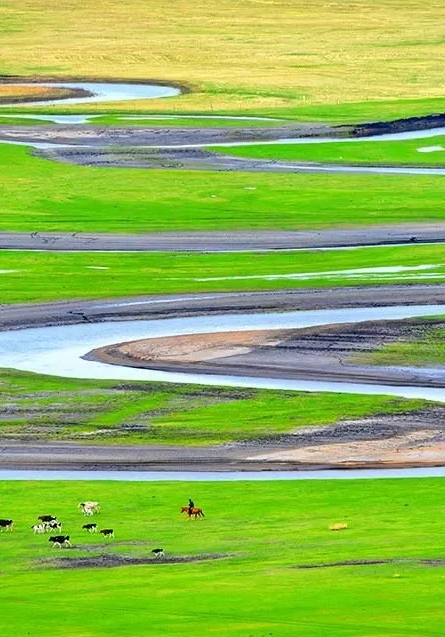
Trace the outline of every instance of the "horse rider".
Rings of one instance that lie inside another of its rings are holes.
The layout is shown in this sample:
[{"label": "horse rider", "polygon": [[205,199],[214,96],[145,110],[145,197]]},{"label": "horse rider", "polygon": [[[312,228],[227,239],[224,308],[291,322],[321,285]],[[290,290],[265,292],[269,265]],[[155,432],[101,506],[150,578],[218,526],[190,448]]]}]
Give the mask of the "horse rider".
[{"label": "horse rider", "polygon": [[189,504],[188,502],[189,510],[189,515],[192,515],[195,505],[192,499],[190,497],[189,500]]}]

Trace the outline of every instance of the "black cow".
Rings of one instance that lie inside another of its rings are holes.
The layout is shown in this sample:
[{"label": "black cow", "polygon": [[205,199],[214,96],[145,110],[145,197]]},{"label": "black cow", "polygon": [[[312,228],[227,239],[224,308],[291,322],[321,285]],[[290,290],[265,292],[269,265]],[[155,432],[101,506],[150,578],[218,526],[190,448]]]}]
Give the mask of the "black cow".
[{"label": "black cow", "polygon": [[13,527],[13,520],[9,519],[0,519],[0,530],[2,533],[4,529],[7,531],[12,531]]},{"label": "black cow", "polygon": [[66,547],[70,547],[72,546],[70,542],[70,536],[61,535],[59,536],[51,536],[48,541],[53,543],[53,548],[57,546],[59,548],[63,546]]},{"label": "black cow", "polygon": [[165,556],[164,549],[160,548],[156,548],[151,551],[154,555],[156,559],[158,559]]},{"label": "black cow", "polygon": [[112,529],[104,529],[100,531],[100,534],[103,534],[105,538],[106,537],[110,538],[114,538],[114,530]]},{"label": "black cow", "polygon": [[55,521],[57,521],[57,517],[50,515],[42,515],[36,518],[42,522],[47,523]]},{"label": "black cow", "polygon": [[83,529],[89,532],[90,533],[97,533],[97,524],[95,523],[91,523],[83,525],[82,529]]}]

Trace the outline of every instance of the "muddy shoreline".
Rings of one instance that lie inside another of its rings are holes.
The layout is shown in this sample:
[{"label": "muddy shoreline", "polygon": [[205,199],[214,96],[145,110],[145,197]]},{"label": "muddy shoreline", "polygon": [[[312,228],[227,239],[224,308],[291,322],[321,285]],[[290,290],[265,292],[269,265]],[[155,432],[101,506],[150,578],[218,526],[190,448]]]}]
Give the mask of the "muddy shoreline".
[{"label": "muddy shoreline", "polygon": [[[377,165],[305,162],[301,161],[284,161],[272,159],[251,159],[232,156],[228,145],[225,155],[194,147],[192,143],[184,142],[185,148],[175,148],[171,138],[164,138],[159,145],[149,143],[150,148],[142,148],[146,144],[141,140],[134,144],[135,136],[126,148],[117,147],[108,142],[100,146],[96,140],[89,146],[82,141],[77,147],[68,145],[52,148],[36,149],[36,155],[50,160],[84,166],[107,168],[140,168],[158,170],[185,170],[222,172],[330,174],[374,174],[445,175],[445,168],[431,164],[413,165],[391,164]],[[244,136],[241,143],[258,142],[258,137],[254,135],[254,129],[243,129]],[[231,143],[226,135],[217,141],[198,141],[197,145],[205,145]],[[271,141],[270,136],[264,136],[263,141]],[[288,133],[282,139],[288,139]],[[188,139],[185,134],[181,139]]]},{"label": "muddy shoreline", "polygon": [[143,252],[244,252],[282,250],[317,250],[343,248],[445,243],[445,222],[443,223],[408,223],[353,227],[330,230],[293,230],[225,231],[203,232],[199,231],[183,232],[151,232],[144,234],[119,234],[71,232],[0,232],[0,250],[38,250],[54,252],[75,251],[101,252],[116,251]]},{"label": "muddy shoreline", "polygon": [[217,231],[211,232],[193,231],[165,232],[138,234],[122,234],[67,232],[0,232],[0,250],[86,251],[128,251],[155,252],[159,251],[204,252],[232,252],[303,249],[322,249],[422,244],[445,242],[445,222],[443,223],[411,223],[364,226],[328,230],[264,231]]},{"label": "muddy shoreline", "polygon": [[[125,470],[252,471],[358,468],[417,467],[436,467],[445,465],[445,406],[427,404],[416,411],[381,415],[340,422],[327,426],[298,429],[289,434],[242,442],[205,447],[149,446],[118,446],[94,444],[1,440],[0,468],[80,469],[86,471],[109,469]],[[388,286],[365,288],[359,287],[285,291],[266,293],[239,293],[140,298],[14,306],[0,308],[0,315],[3,326],[12,329],[25,326],[153,318],[206,315],[252,311],[331,308],[405,304],[427,304],[443,302],[445,289],[441,284],[415,286]],[[344,333],[343,345],[358,343],[363,348],[363,333]],[[373,334],[378,339],[380,332],[365,326],[371,344]],[[314,335],[306,328],[304,338],[314,341]],[[333,350],[330,339],[322,346],[328,351]],[[312,351],[315,358],[326,352]]]},{"label": "muddy shoreline", "polygon": [[305,380],[322,380],[336,382],[379,384],[401,386],[445,387],[445,366],[437,368],[434,374],[428,369],[409,367],[383,367],[360,365],[353,357],[391,343],[421,336],[426,327],[445,328],[445,320],[429,320],[410,319],[404,321],[371,321],[349,325],[334,325],[294,330],[271,330],[267,331],[218,333],[149,339],[142,341],[109,345],[90,351],[83,358],[112,365],[152,369],[177,373],[218,374],[245,377],[291,378]]},{"label": "muddy shoreline", "polygon": [[0,305],[0,330],[5,331],[26,328],[97,322],[148,319],[173,318],[221,314],[236,314],[250,312],[264,312],[369,307],[408,305],[421,305],[441,304],[445,303],[445,286],[438,284],[408,285],[352,286],[337,288],[305,288],[264,292],[242,292],[158,295],[87,300],[64,300],[45,303],[33,303],[9,305]]}]

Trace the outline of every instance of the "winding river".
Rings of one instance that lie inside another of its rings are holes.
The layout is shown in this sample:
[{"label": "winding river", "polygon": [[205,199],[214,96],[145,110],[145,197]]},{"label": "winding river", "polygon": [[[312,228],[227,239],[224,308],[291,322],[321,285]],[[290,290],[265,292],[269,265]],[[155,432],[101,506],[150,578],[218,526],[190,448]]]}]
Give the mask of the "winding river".
[{"label": "winding river", "polygon": [[[92,323],[44,328],[25,329],[0,333],[0,367],[66,377],[125,380],[138,380],[305,391],[326,391],[343,393],[386,394],[396,396],[429,399],[445,403],[445,389],[421,386],[415,387],[296,380],[179,373],[107,365],[81,358],[90,350],[119,342],[164,336],[232,331],[297,328],[375,320],[386,320],[445,314],[445,305],[417,305],[388,307],[290,312],[282,313],[207,316],[162,320]],[[388,477],[414,477],[445,476],[445,468],[364,471],[240,472],[215,473],[209,472],[149,472],[103,471],[95,472],[94,479],[119,480],[239,480],[340,479]],[[90,96],[60,100],[27,102],[27,106],[31,106],[112,102],[178,96],[180,89],[157,85],[125,83],[69,82],[41,82],[44,87],[80,88],[91,92]],[[423,139],[445,134],[444,127],[426,130],[346,139],[324,138],[303,138],[251,143],[289,144],[373,141],[396,141],[406,139]],[[444,175],[445,169],[364,167],[344,166],[309,166],[300,165],[299,169],[313,172],[376,173]],[[72,471],[0,471],[0,479],[63,479],[68,480],[91,479],[91,473]],[[87,124],[95,115],[42,115],[22,114],[17,117],[37,119],[63,124]],[[43,148],[55,148],[57,144],[8,141],[7,142]],[[188,145],[179,147],[202,147],[206,144]],[[126,120],[143,118],[125,116]],[[220,144],[229,147],[239,143]]]},{"label": "winding river", "polygon": [[354,323],[372,320],[390,320],[441,314],[445,313],[445,305],[405,306],[305,311],[278,313],[224,315],[144,321],[122,321],[102,323],[92,323],[20,330],[0,333],[0,367],[9,368],[44,374],[76,378],[155,381],[162,382],[301,391],[327,391],[339,393],[382,394],[411,398],[421,398],[445,402],[445,389],[420,386],[396,386],[372,384],[312,381],[285,379],[178,373],[111,365],[83,359],[84,355],[93,349],[121,342],[158,337],[169,337],[188,334],[206,334],[224,331],[236,331],[301,328],[333,324]]}]

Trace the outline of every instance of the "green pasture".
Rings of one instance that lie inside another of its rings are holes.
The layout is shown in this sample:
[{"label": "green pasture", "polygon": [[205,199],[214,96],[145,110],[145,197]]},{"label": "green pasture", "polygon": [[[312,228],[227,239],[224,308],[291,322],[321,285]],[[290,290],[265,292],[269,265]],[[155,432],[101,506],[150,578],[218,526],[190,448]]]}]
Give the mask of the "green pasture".
[{"label": "green pasture", "polygon": [[[445,162],[445,136],[437,136],[431,138],[397,141],[354,141],[307,144],[295,144],[249,145],[227,148],[215,146],[211,149],[222,154],[249,158],[328,163],[356,165],[394,165],[443,166]],[[428,148],[438,148],[428,152]]]},{"label": "green pasture", "polygon": [[81,252],[75,253],[24,251],[0,251],[0,291],[2,303],[40,302],[62,299],[115,297],[148,294],[160,294],[197,292],[290,289],[298,288],[407,283],[439,283],[445,281],[445,264],[443,247],[439,245],[416,245],[340,250],[240,253],[123,253]]},{"label": "green pasture", "polygon": [[[322,123],[328,125],[351,125],[374,122],[381,122],[413,117],[422,117],[445,112],[445,97],[424,97],[416,99],[387,99],[379,101],[358,101],[350,102],[338,101],[326,104],[320,103],[316,104],[298,103],[277,95],[278,99],[274,100],[247,92],[237,101],[237,91],[219,91],[208,86],[205,91],[196,90],[191,94],[182,95],[178,98],[156,101],[156,108],[150,108],[148,101],[126,102],[95,103],[74,105],[55,104],[46,106],[14,105],[2,107],[2,114],[97,114],[98,118],[90,122],[106,125],[132,125],[131,121],[121,119],[133,115],[154,117],[154,120],[140,121],[138,125],[175,125],[166,115],[176,115],[176,125],[186,126],[276,126],[300,122]],[[224,116],[231,115],[251,117],[258,116],[271,118],[269,122],[251,121],[200,119],[198,115]],[[211,95],[224,105],[216,109],[211,107]],[[8,123],[21,124],[26,122],[18,118]],[[281,118],[282,122],[274,122],[272,118]],[[198,118],[192,121],[185,116],[193,116]],[[45,123],[38,120],[33,120],[32,124]]]},{"label": "green pasture", "polygon": [[[14,532],[0,534],[3,579],[0,595],[2,619],[15,637],[37,634],[48,637],[62,631],[71,637],[95,637],[113,634],[118,637],[213,635],[224,637],[288,637],[295,635],[322,637],[329,633],[338,637],[443,637],[444,554],[443,540],[445,481],[436,479],[211,483],[45,482],[0,482],[2,515],[15,520]],[[193,563],[168,563],[111,568],[86,568],[63,570],[52,560],[109,555],[150,558],[152,548],[163,547],[167,557],[226,556]],[[64,522],[63,532],[71,536],[73,549],[51,549],[46,536],[33,535],[30,527],[40,514],[55,514]],[[98,500],[102,510],[94,519],[101,528],[114,528],[116,539],[109,541],[81,530],[85,519],[76,507],[79,501]],[[189,522],[178,512],[191,496],[207,517],[197,522]],[[387,564],[355,565],[305,569],[298,567],[361,560],[389,560]],[[332,533],[327,527],[334,522],[347,522],[348,530]]]},{"label": "green pasture", "polygon": [[30,125],[28,126],[44,125],[52,122],[43,121],[38,119],[23,119],[19,117],[10,116],[6,117],[0,114],[0,125]]},{"label": "green pasture", "polygon": [[27,148],[0,145],[0,168],[2,179],[0,230],[29,231],[141,232],[187,230],[216,230],[317,229],[388,223],[444,221],[443,201],[445,190],[445,180],[438,177],[415,176],[329,175],[222,173],[82,167],[62,164],[35,157]]},{"label": "green pasture", "polygon": [[[222,127],[244,128],[261,127],[275,127],[293,123],[288,120],[277,120],[271,119],[267,120],[247,119],[229,119],[222,117],[207,117],[168,116],[168,117],[144,115],[131,116],[131,114],[117,114],[112,113],[93,117],[87,124],[92,125],[132,126],[153,127]],[[32,118],[32,115],[55,114],[50,106],[42,111],[31,113],[9,109],[11,113],[6,116],[0,113],[0,125],[55,125],[51,121]],[[21,118],[19,114],[25,114],[30,117]]]},{"label": "green pasture", "polygon": [[419,337],[392,343],[384,346],[377,350],[354,357],[354,360],[358,363],[387,366],[396,365],[407,366],[430,367],[435,364],[442,365],[445,363],[445,329],[441,327],[430,327],[426,326],[424,330],[423,334]]},{"label": "green pasture", "polygon": [[[177,98],[135,101],[124,105],[128,111],[188,112],[215,113],[225,112],[282,114],[311,119],[345,117],[349,122],[354,112],[361,119],[389,118],[443,111],[444,80],[443,73],[444,42],[440,0],[404,0],[403,4],[395,0],[362,0],[355,2],[294,3],[283,0],[246,1],[226,0],[174,0],[168,3],[138,2],[131,0],[103,0],[99,3],[88,0],[81,4],[57,0],[7,0],[0,6],[0,71],[2,75],[69,77],[171,81],[187,85],[192,91]],[[105,110],[117,105],[112,103],[99,108]]]},{"label": "green pasture", "polygon": [[91,120],[90,124],[99,125],[130,126],[135,126],[156,127],[161,126],[169,128],[174,127],[232,127],[236,128],[269,127],[275,127],[284,125],[289,122],[285,120],[279,121],[272,119],[268,121],[264,120],[247,119],[243,120],[227,119],[223,117],[205,118],[180,116],[168,117],[162,118],[162,114],[157,117],[149,116],[137,115],[135,119],[131,119],[131,114],[123,115],[109,114],[111,115],[102,115]]},{"label": "green pasture", "polygon": [[0,369],[0,438],[71,440],[102,443],[203,445],[275,436],[307,426],[334,424],[341,420],[352,419],[379,414],[402,413],[421,408],[429,404],[421,400],[408,400],[392,397],[321,393],[312,393],[194,386],[153,383],[82,380],[67,379],[10,370]]}]

